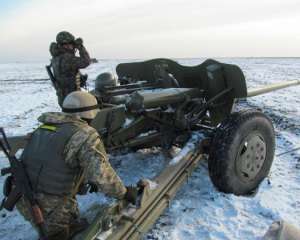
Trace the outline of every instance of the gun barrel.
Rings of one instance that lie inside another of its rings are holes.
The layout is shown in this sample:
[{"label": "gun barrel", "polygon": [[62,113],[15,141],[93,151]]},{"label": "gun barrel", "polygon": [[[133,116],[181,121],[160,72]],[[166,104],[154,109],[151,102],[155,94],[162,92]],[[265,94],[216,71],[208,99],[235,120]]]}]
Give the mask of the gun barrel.
[{"label": "gun barrel", "polygon": [[264,87],[252,89],[248,90],[247,97],[251,97],[264,94],[270,92],[281,89],[286,88],[292,86],[300,85],[300,80],[294,80],[292,81],[288,81],[272,84]]}]

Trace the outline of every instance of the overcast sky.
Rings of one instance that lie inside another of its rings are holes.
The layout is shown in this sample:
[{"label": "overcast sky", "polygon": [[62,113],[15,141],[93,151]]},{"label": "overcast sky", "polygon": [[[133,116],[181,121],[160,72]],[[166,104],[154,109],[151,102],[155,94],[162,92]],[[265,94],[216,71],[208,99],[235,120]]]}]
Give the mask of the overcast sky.
[{"label": "overcast sky", "polygon": [[0,45],[1,49],[0,61],[45,60],[50,58],[48,48],[50,42],[55,40],[56,33],[64,29],[70,31],[77,37],[82,37],[87,48],[92,56],[99,58],[141,58],[164,57],[243,57],[264,56],[269,57],[276,56],[296,57],[300,56],[300,0],[208,0],[204,1],[200,0],[48,0],[0,0]]}]

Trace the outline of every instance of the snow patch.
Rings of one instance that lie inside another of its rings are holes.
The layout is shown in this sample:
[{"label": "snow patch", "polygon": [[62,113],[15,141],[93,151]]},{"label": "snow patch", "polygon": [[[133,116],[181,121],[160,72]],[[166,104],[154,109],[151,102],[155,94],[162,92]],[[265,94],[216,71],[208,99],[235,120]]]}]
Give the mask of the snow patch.
[{"label": "snow patch", "polygon": [[171,160],[169,164],[171,165],[175,165],[179,163],[183,158],[184,157],[190,153],[190,152],[194,151],[195,148],[198,147],[201,140],[204,139],[204,135],[202,133],[196,132],[197,133],[193,133],[190,139],[178,154]]},{"label": "snow patch", "polygon": [[123,123],[123,128],[126,128],[127,127],[132,123],[134,119],[128,118],[126,118],[124,124]]},{"label": "snow patch", "polygon": [[150,190],[154,190],[155,189],[159,186],[158,183],[149,179],[145,179],[144,181],[146,181],[149,185]]}]

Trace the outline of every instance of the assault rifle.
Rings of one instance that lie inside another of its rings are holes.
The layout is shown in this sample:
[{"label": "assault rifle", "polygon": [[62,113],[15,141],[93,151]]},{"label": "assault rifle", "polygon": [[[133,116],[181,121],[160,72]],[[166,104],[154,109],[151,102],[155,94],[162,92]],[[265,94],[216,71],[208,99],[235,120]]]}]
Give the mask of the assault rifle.
[{"label": "assault rifle", "polygon": [[51,63],[50,65],[46,65],[46,67],[45,67],[49,77],[56,91],[57,89],[58,91],[58,83],[52,72],[51,67]]},{"label": "assault rifle", "polygon": [[[51,69],[51,63],[50,65],[46,65],[45,67],[48,75],[51,81],[53,86],[54,86],[55,90],[58,90],[59,89],[59,85],[56,79],[53,74],[53,73]],[[87,83],[88,75],[86,74],[80,74],[80,87],[84,87],[82,88],[87,89],[87,86],[86,81]]]},{"label": "assault rifle", "polygon": [[15,155],[11,153],[11,148],[10,146],[3,128],[0,128],[0,133],[2,136],[2,141],[0,138],[0,146],[4,153],[7,157],[10,163],[10,167],[1,169],[1,176],[5,175],[10,174],[5,181],[3,192],[5,197],[2,202],[0,210],[4,208],[9,211],[13,211],[14,207],[20,198],[23,197],[29,202],[33,219],[39,231],[40,239],[43,240],[47,240],[46,232],[45,228],[45,224],[42,212],[35,197],[32,187],[22,161],[18,160]]}]

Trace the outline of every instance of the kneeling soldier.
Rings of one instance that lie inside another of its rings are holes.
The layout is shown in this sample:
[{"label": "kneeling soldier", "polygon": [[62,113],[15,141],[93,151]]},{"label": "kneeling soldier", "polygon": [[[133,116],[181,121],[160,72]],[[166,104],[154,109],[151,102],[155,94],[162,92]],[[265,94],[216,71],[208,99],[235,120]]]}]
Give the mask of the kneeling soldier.
[{"label": "kneeling soldier", "polygon": [[[80,220],[77,202],[75,196],[81,184],[92,184],[94,190],[102,192],[114,198],[121,199],[127,196],[127,190],[109,162],[102,142],[96,130],[89,126],[90,121],[94,118],[99,110],[97,104],[95,97],[88,93],[81,91],[76,91],[68,95],[63,103],[63,113],[46,113],[40,116],[39,120],[42,124],[38,129],[34,131],[21,157],[25,167],[40,207],[44,215],[48,240],[59,239],[59,240],[68,239],[77,232],[84,229],[88,225],[86,221]],[[23,197],[17,204],[17,208],[24,217],[34,225],[29,210],[27,201]]]}]

